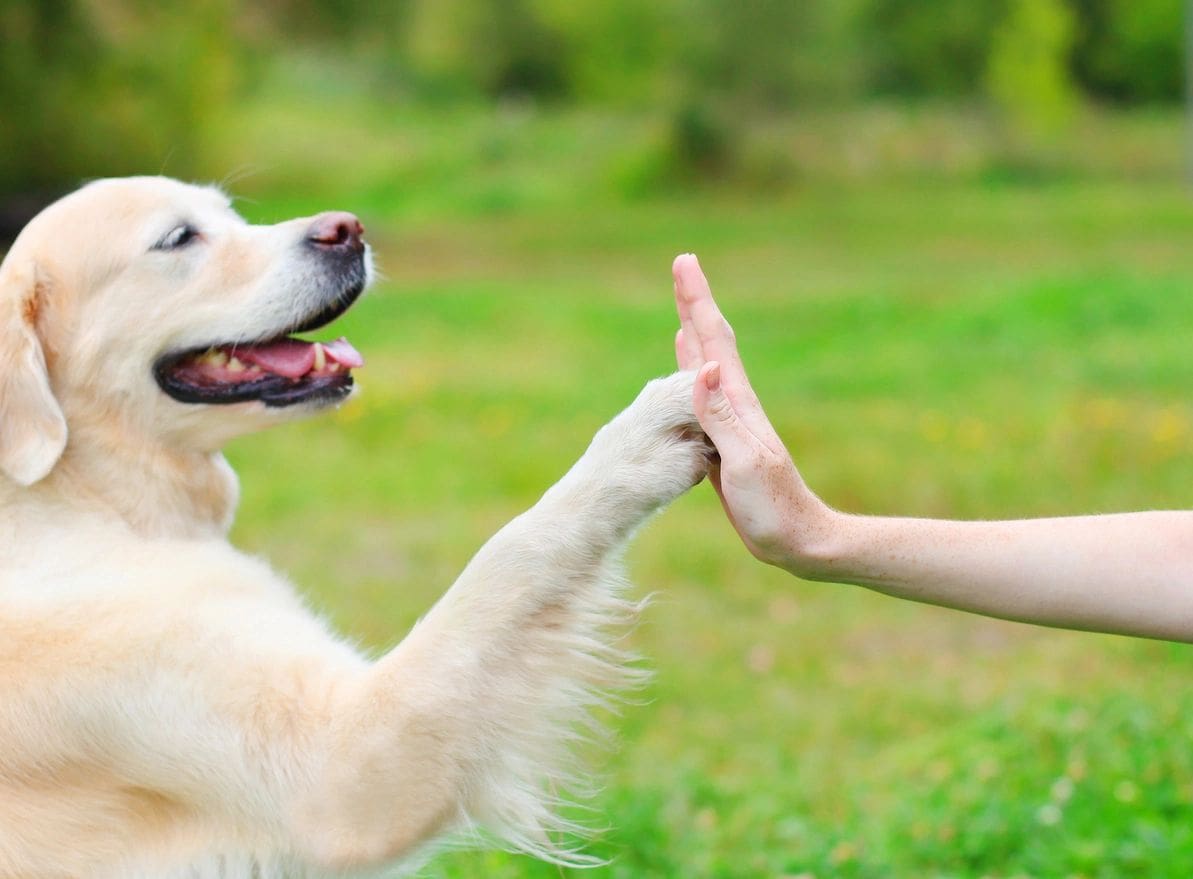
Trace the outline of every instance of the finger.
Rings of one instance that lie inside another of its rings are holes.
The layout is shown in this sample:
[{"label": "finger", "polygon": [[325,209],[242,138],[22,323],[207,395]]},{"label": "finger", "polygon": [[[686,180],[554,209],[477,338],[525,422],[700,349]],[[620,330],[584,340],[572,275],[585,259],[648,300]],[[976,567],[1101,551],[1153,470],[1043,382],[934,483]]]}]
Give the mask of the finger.
[{"label": "finger", "polygon": [[700,355],[698,344],[694,342],[690,343],[688,334],[682,328],[677,331],[675,339],[676,359],[680,370],[694,370],[703,365],[703,359]]},{"label": "finger", "polygon": [[719,365],[714,361],[705,365],[698,374],[694,390],[694,408],[703,428],[718,450],[719,456],[709,467],[707,475],[732,525],[751,552],[756,552],[751,537],[743,530],[738,521],[739,512],[725,493],[721,469],[724,465],[757,468],[759,456],[765,453],[747,427],[737,416],[733,407],[723,392],[719,379]]},{"label": "finger", "polygon": [[726,379],[730,379],[739,371],[744,375],[732,330],[717,306],[706,278],[694,254],[685,254],[676,258],[673,264],[673,273],[675,277],[677,305],[686,335],[690,335],[693,330],[703,356],[708,361],[717,360],[723,364]]},{"label": "finger", "polygon": [[774,435],[773,430],[750,383],[739,355],[734,334],[731,327],[719,310],[695,254],[685,254],[676,258],[672,267],[676,278],[676,293],[681,315],[686,315],[691,325],[684,328],[685,341],[694,333],[698,336],[702,361],[717,361],[721,364],[720,379],[728,398],[732,403],[739,418],[757,435]]},{"label": "finger", "polygon": [[[682,263],[691,255],[685,254],[674,258],[672,269],[675,298],[685,345],[684,359],[681,363],[681,368],[697,368],[706,361],[701,348],[699,337],[692,323],[690,311],[685,297],[680,290],[681,280],[679,270]],[[683,365],[684,361],[691,365]]]},{"label": "finger", "polygon": [[720,364],[714,360],[701,367],[694,384],[693,395],[694,412],[701,426],[716,447],[722,461],[732,460],[736,457],[750,454],[750,433],[724,392],[720,377]]}]

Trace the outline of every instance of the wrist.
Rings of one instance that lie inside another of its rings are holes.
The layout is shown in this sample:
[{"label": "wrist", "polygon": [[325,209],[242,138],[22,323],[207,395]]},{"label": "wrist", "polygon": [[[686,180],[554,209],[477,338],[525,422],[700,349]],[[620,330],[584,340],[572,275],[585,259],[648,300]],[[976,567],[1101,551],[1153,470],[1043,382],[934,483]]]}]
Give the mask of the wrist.
[{"label": "wrist", "polygon": [[834,581],[845,578],[848,567],[848,535],[856,525],[857,517],[837,511],[813,495],[806,509],[801,511],[797,525],[789,530],[781,557],[771,562],[803,580]]}]

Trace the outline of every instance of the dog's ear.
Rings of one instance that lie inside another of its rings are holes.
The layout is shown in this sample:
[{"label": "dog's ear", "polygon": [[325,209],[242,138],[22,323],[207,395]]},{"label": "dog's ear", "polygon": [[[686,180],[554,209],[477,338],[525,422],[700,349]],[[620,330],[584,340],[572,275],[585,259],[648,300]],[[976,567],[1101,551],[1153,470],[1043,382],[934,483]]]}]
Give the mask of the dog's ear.
[{"label": "dog's ear", "polygon": [[42,293],[32,268],[19,268],[7,261],[0,268],[0,470],[20,485],[29,486],[44,478],[54,466],[64,451],[67,437],[66,420],[51,388],[43,349],[36,330],[37,311],[42,305]]}]

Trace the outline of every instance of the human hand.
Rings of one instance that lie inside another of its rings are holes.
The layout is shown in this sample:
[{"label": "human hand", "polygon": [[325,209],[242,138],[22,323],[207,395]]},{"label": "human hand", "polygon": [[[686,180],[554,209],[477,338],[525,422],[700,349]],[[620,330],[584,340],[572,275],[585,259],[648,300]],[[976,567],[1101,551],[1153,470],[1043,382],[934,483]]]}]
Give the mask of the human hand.
[{"label": "human hand", "polygon": [[695,256],[687,254],[675,258],[673,271],[681,328],[674,341],[680,368],[697,371],[693,391],[693,412],[720,455],[720,463],[708,474],[737,533],[756,557],[804,578],[859,584],[893,596],[1014,620],[1060,627],[1193,642],[1193,619],[1189,612],[1193,581],[1193,512],[1183,510],[1002,521],[971,521],[844,515],[829,508],[806,486],[752,390],[738,354],[734,334],[717,307]]},{"label": "human hand", "polygon": [[709,476],[729,519],[748,549],[759,559],[811,578],[825,573],[824,549],[837,515],[807,487],[766,415],[749,382],[737,350],[734,334],[712,297],[711,290],[694,254],[678,255],[673,264],[676,302],[681,324],[675,340],[677,361],[682,370],[699,370],[692,390],[696,416],[719,452],[720,462],[711,468]]}]

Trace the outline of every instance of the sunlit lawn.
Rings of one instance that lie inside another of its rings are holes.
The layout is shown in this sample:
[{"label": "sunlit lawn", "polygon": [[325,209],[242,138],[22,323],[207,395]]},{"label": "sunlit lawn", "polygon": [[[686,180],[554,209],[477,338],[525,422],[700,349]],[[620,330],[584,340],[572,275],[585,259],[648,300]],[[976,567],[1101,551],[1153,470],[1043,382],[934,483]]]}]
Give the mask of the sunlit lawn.
[{"label": "sunlit lawn", "polygon": [[[231,453],[244,483],[237,541],[289,571],[317,607],[374,650],[395,643],[491,532],[535,499],[581,452],[594,429],[629,401],[647,378],[672,370],[669,259],[682,250],[698,251],[739,337],[762,397],[812,485],[831,503],[853,511],[981,517],[1187,506],[1193,482],[1193,200],[1174,180],[1136,182],[807,184],[781,196],[715,194],[547,203],[425,215],[397,208],[397,196],[356,186],[360,203],[262,197],[244,209],[262,218],[326,206],[358,210],[369,229],[385,279],[339,326],[368,358],[358,397],[334,416],[240,441]],[[635,581],[659,595],[634,638],[658,674],[643,703],[625,708],[616,752],[593,760],[609,778],[592,823],[609,827],[591,850],[612,862],[587,874],[598,877],[931,876],[1193,876],[1193,653],[1179,646],[1043,630],[897,602],[853,587],[805,584],[756,564],[739,545],[704,485],[645,530],[627,559]],[[452,854],[426,867],[428,877],[545,877],[571,873],[506,854]]]}]

